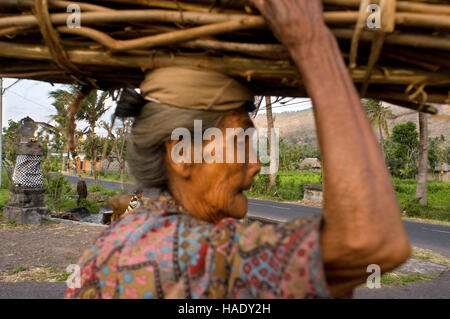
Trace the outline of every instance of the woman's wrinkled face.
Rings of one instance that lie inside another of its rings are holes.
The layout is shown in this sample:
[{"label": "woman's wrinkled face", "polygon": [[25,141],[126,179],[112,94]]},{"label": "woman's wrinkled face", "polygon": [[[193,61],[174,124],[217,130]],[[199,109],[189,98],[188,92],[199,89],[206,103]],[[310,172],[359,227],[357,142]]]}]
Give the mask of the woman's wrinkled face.
[{"label": "woman's wrinkled face", "polygon": [[203,152],[223,159],[222,161],[205,161],[205,155],[201,163],[193,163],[184,167],[181,171],[176,168],[172,171],[169,164],[168,170],[169,188],[175,197],[192,215],[203,220],[216,223],[227,217],[242,219],[247,212],[247,199],[243,192],[251,187],[254,177],[259,171],[261,166],[250,144],[250,136],[241,137],[235,134],[227,134],[227,130],[241,129],[245,132],[249,128],[254,129],[253,124],[245,108],[226,113],[217,127],[222,133],[222,137],[211,136],[211,140],[202,142]]}]

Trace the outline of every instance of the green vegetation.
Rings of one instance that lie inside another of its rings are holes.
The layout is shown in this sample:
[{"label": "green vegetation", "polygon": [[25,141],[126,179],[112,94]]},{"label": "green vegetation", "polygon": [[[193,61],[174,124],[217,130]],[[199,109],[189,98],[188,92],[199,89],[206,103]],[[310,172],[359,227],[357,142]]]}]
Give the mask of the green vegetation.
[{"label": "green vegetation", "polygon": [[443,265],[449,267],[450,267],[450,258],[445,257],[430,250],[416,247],[413,247],[411,254],[411,257],[424,260],[429,261],[433,263]]},{"label": "green vegetation", "polygon": [[381,282],[382,284],[391,285],[404,285],[423,280],[432,279],[436,278],[438,275],[413,274],[405,274],[394,272],[388,272],[390,273],[386,273],[381,276]]},{"label": "green vegetation", "polygon": [[46,196],[45,203],[49,206],[52,211],[65,211],[79,206],[83,206],[89,210],[93,214],[99,213],[100,209],[99,203],[103,202],[107,199],[105,198],[116,194],[116,192],[105,188],[101,186],[92,185],[88,187],[88,199],[81,199],[79,205],[77,205],[77,200],[78,196],[76,190],[76,185],[71,185],[67,179],[61,173],[52,178],[49,174],[45,174],[45,180]]},{"label": "green vegetation", "polygon": [[[450,184],[438,181],[428,181],[428,204],[424,206],[419,205],[417,200],[414,199],[416,184],[416,180],[412,179],[407,179],[393,178],[393,183],[401,211],[405,212],[406,216],[424,218],[434,220],[450,221]],[[260,198],[265,198],[283,201],[298,201],[303,199],[304,187],[305,184],[322,184],[322,178],[321,173],[317,172],[285,171],[277,173],[276,183],[277,191],[275,194],[267,194],[266,191],[269,181],[268,175],[258,175],[250,191],[245,192],[249,197]]]},{"label": "green vegetation", "polygon": [[21,265],[17,266],[17,267],[13,269],[8,271],[7,274],[9,275],[13,275],[23,271],[27,271],[29,268],[25,266]]},{"label": "green vegetation", "polygon": [[269,175],[260,175],[256,176],[252,187],[246,194],[251,197],[260,198],[268,198],[283,201],[297,201],[303,199],[304,190],[303,186],[306,184],[322,184],[322,178],[321,173],[316,172],[286,171],[281,171],[277,173],[276,180],[276,186],[277,192],[274,194],[268,194],[266,193],[269,183]]},{"label": "green vegetation", "polygon": [[441,220],[450,222],[450,184],[448,183],[437,181],[428,181],[427,190],[428,203],[424,206],[418,204],[418,199],[414,199],[415,191],[417,182],[413,179],[404,179],[394,178],[393,181],[394,188],[396,192],[398,201],[402,212],[406,212],[406,216],[411,217],[416,217],[420,218]]},{"label": "green vegetation", "polygon": [[0,189],[0,208],[3,208],[8,202],[10,194],[10,191],[7,189]]},{"label": "green vegetation", "polygon": [[116,194],[116,191],[109,189],[99,185],[91,185],[89,186],[88,187],[88,193],[99,193],[100,195],[104,195],[111,196]]}]

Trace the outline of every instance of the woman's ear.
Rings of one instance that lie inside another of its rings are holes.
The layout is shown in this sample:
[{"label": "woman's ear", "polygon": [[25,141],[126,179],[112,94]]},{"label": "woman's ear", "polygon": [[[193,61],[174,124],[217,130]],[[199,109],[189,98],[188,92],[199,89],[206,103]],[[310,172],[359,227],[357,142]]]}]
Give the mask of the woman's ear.
[{"label": "woman's ear", "polygon": [[166,154],[166,159],[165,157],[167,167],[172,171],[184,178],[189,178],[191,175],[192,165],[191,150],[191,146],[183,147],[183,141],[175,140],[170,140],[165,142]]}]

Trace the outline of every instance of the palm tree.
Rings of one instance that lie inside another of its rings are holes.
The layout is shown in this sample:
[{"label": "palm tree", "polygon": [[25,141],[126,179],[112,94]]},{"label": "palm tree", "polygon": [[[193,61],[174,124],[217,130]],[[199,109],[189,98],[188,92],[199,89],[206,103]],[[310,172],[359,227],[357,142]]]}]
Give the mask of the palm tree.
[{"label": "palm tree", "polygon": [[98,149],[98,140],[95,135],[95,130],[97,123],[104,114],[108,111],[110,107],[105,107],[105,101],[108,95],[108,92],[101,92],[101,93],[97,90],[92,90],[87,96],[83,102],[81,108],[76,117],[76,118],[80,120],[84,120],[88,122],[90,127],[88,135],[88,140],[90,141],[88,150],[91,163],[91,170],[94,176],[95,185],[98,185],[98,181],[97,160],[99,154]]},{"label": "palm tree", "polygon": [[[108,95],[107,91],[99,93],[99,90],[91,90],[84,100],[83,100],[81,108],[75,116],[75,120],[86,120],[89,124],[88,140],[93,141],[90,145],[89,150],[89,155],[91,162],[91,169],[94,175],[96,186],[98,183],[98,176],[96,168],[98,149],[96,146],[95,131],[97,123],[102,116],[108,111],[109,107],[105,107],[105,101]],[[52,118],[56,123],[55,129],[59,132],[63,143],[63,151],[68,153],[67,137],[68,139],[67,133],[68,127],[67,123],[69,115],[70,106],[80,93],[79,89],[72,85],[68,91],[60,89],[49,93],[50,97],[54,99],[53,105],[57,112],[57,114],[52,116]],[[65,167],[64,156],[63,159],[63,167]]]},{"label": "palm tree", "polygon": [[389,131],[388,127],[387,120],[391,120],[396,118],[396,117],[389,108],[382,105],[381,101],[373,99],[365,99],[362,101],[370,122],[373,128],[378,130],[380,138],[380,147],[384,155],[384,140],[383,131],[386,135],[386,137],[389,137]]},{"label": "palm tree", "polygon": [[55,100],[52,104],[56,111],[57,114],[51,115],[51,119],[57,123],[53,126],[51,125],[47,125],[46,129],[55,135],[55,140],[62,145],[60,154],[61,154],[62,165],[61,167],[63,171],[65,168],[65,157],[62,155],[68,152],[67,139],[67,119],[69,111],[69,107],[72,100],[75,94],[73,87],[71,91],[68,91],[61,89],[56,90],[49,93],[49,97],[53,98]]}]

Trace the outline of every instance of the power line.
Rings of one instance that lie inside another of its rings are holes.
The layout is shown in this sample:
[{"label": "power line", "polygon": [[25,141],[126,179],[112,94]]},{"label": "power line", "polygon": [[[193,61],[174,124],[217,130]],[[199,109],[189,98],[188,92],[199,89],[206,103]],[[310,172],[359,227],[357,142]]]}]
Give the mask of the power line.
[{"label": "power line", "polygon": [[15,92],[16,91],[9,90],[8,93],[12,93],[17,96],[18,96],[27,101],[36,105],[44,108],[48,111],[49,111],[49,107],[32,100],[20,94]]},{"label": "power line", "polygon": [[[296,106],[307,103],[311,103],[311,101],[309,100],[307,101],[303,101],[290,104],[285,105],[273,106],[272,109],[276,109],[278,108],[292,106]],[[260,111],[266,110],[266,107],[263,108],[258,111]]]}]

